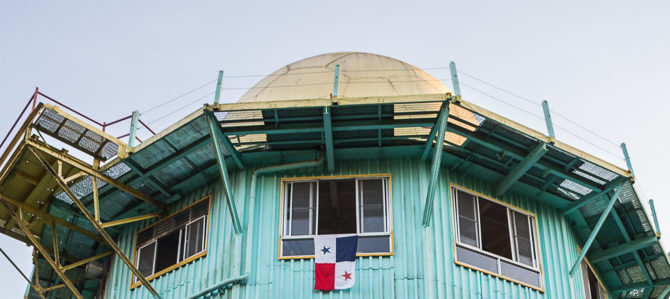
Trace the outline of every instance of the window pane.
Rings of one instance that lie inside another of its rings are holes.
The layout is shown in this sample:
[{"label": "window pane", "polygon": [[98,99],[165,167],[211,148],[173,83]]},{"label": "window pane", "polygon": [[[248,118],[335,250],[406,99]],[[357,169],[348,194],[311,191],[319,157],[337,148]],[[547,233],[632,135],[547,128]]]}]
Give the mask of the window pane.
[{"label": "window pane", "polygon": [[384,232],[385,230],[384,223],[385,225],[384,212],[384,196],[382,180],[380,178],[375,180],[360,180],[359,183],[361,190],[360,200],[362,205],[361,212],[362,221],[361,230],[363,232]]},{"label": "window pane", "polygon": [[313,239],[306,239],[302,240],[282,240],[283,252],[283,257],[296,256],[314,255],[314,243]]},{"label": "window pane", "polygon": [[497,259],[461,246],[456,246],[457,260],[466,264],[488,271],[494,273],[498,273],[497,264]]},{"label": "window pane", "polygon": [[478,247],[477,238],[477,231],[476,222],[467,219],[463,217],[459,217],[460,242],[473,246]]},{"label": "window pane", "polygon": [[533,267],[533,254],[531,238],[531,231],[529,227],[529,216],[514,211],[514,217],[516,232],[516,236],[518,260],[520,262]]},{"label": "window pane", "polygon": [[541,287],[540,282],[540,276],[538,272],[530,270],[518,265],[502,260],[501,261],[501,275],[522,282],[526,283],[539,288]]},{"label": "window pane", "polygon": [[475,208],[474,201],[475,197],[472,195],[459,190],[457,191],[458,205],[458,212],[459,216],[472,220],[475,220]]},{"label": "window pane", "polygon": [[310,187],[311,183],[306,182],[304,183],[293,183],[292,205],[291,224],[291,230],[290,235],[309,235],[310,233],[309,227],[311,210],[310,209]]},{"label": "window pane", "polygon": [[154,251],[156,243],[153,242],[148,245],[140,249],[138,253],[138,266],[137,264],[138,269],[145,277],[153,274]]},{"label": "window pane", "polygon": [[479,247],[477,240],[477,225],[476,218],[474,196],[459,190],[457,191],[458,207],[458,215],[459,237],[460,242],[477,247]]},{"label": "window pane", "polygon": [[155,272],[158,272],[168,267],[177,263],[178,257],[178,253],[180,237],[180,230],[176,230],[162,237],[158,238],[157,243],[156,255]]},{"label": "window pane", "polygon": [[292,183],[286,183],[285,186],[285,191],[284,195],[285,201],[283,209],[284,217],[283,225],[284,225],[283,231],[283,235],[290,235],[289,230],[290,217],[291,197],[292,192],[291,191],[292,187]]},{"label": "window pane", "polygon": [[590,271],[585,261],[582,261],[580,266],[580,268],[581,266],[583,287],[585,291],[585,298],[588,299],[598,299],[596,298],[591,298],[590,288],[589,283],[589,279],[588,272]]},{"label": "window pane", "polygon": [[587,266],[588,278],[589,286],[588,293],[590,293],[590,297],[594,299],[598,299],[600,297],[598,291],[599,293],[599,285],[596,278],[594,273],[592,272],[590,267]]},{"label": "window pane", "polygon": [[186,250],[184,258],[185,259],[198,253],[203,250],[204,232],[204,227],[205,217],[199,220],[191,223],[186,227],[186,240],[185,244]]},{"label": "window pane", "polygon": [[384,253],[391,252],[390,243],[390,236],[381,236],[367,237],[359,236],[357,244],[357,253]]},{"label": "window pane", "polygon": [[507,214],[507,209],[505,206],[480,198],[479,201],[479,207],[481,223],[480,227],[481,231],[481,235],[482,249],[500,256],[512,259],[512,255],[510,239],[510,233]]},{"label": "window pane", "polygon": [[325,180],[319,181],[319,207],[318,234],[335,234],[356,233],[356,211],[355,188],[355,180],[349,179],[347,180]]}]

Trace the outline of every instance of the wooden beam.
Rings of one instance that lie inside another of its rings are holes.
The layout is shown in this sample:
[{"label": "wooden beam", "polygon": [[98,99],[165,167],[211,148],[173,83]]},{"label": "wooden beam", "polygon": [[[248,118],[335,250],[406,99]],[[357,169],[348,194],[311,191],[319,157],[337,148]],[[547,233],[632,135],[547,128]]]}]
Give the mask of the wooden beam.
[{"label": "wooden beam", "polygon": [[104,229],[99,222],[95,221],[94,216],[89,212],[85,206],[72,192],[57,174],[56,172],[42,156],[37,151],[31,147],[29,149],[39,160],[42,165],[47,171],[57,182],[79,209],[80,211],[104,239],[106,244],[110,246],[112,249],[121,259],[131,271],[141,282],[154,297],[160,298],[159,294],[156,291],[149,283],[141,272],[138,270],[130,259],[126,257],[123,251],[116,243],[113,239]]},{"label": "wooden beam", "polygon": [[93,256],[82,260],[62,267],[62,271],[67,271],[86,264],[88,263],[96,260],[113,254],[113,251],[109,251],[104,253]]},{"label": "wooden beam", "polygon": [[158,217],[161,215],[157,213],[151,213],[153,214],[149,214],[132,217],[127,218],[118,220],[101,223],[101,226],[104,228],[120,225],[126,224],[139,221],[153,218]]}]

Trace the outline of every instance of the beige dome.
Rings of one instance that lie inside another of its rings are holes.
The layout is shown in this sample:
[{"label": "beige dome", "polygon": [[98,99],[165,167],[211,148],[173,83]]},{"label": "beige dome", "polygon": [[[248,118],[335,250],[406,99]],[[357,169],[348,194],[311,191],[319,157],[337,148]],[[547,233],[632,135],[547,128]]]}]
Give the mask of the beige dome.
[{"label": "beige dome", "polygon": [[451,92],[448,88],[432,76],[416,67],[393,58],[369,53],[351,52],[339,52],[319,55],[303,59],[283,67],[264,78],[242,96],[238,102],[249,102],[270,101],[304,99],[329,98],[333,91],[334,75],[336,65],[340,64],[340,71],[338,97],[396,96],[403,95],[434,94]]}]

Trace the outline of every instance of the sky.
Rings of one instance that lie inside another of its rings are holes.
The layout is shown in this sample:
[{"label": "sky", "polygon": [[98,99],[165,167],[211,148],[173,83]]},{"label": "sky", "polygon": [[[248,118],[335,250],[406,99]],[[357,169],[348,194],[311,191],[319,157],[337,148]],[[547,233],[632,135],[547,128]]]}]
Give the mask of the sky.
[{"label": "sky", "polygon": [[[660,215],[661,232],[670,232],[670,201],[665,198],[666,170],[670,166],[665,112],[669,111],[670,77],[670,3],[658,1],[525,1],[521,2],[483,1],[286,1],[116,1],[112,3],[75,1],[1,1],[0,6],[0,135],[4,136],[36,87],[46,94],[100,121],[112,121],[138,110],[153,129],[160,130],[213,99],[214,83],[219,70],[225,71],[222,102],[233,102],[264,75],[296,60],[323,53],[342,51],[363,51],[390,56],[422,68],[440,80],[449,78],[448,63],[454,60],[460,72],[463,98],[542,132],[546,132],[540,101],[549,100],[558,139],[624,167],[619,143],[626,142],[636,176],[636,187],[645,201],[653,197]],[[26,284],[5,258],[0,256],[0,288],[6,298],[22,298]],[[0,234],[0,245],[28,276],[31,272],[30,248]],[[129,123],[121,123],[109,130],[121,136],[128,131]],[[145,130],[138,133],[142,139],[151,135]],[[203,85],[189,95],[175,98]],[[661,238],[668,250],[669,239]]]}]

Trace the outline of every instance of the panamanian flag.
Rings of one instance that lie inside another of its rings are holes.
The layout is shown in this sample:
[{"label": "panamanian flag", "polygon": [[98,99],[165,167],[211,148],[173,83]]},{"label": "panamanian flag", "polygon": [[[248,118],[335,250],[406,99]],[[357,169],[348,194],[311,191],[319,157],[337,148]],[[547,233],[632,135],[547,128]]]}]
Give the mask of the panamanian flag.
[{"label": "panamanian flag", "polygon": [[317,235],[314,240],[315,248],[315,290],[347,289],[353,287],[355,282],[355,260],[357,248],[357,235]]}]

